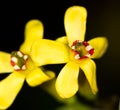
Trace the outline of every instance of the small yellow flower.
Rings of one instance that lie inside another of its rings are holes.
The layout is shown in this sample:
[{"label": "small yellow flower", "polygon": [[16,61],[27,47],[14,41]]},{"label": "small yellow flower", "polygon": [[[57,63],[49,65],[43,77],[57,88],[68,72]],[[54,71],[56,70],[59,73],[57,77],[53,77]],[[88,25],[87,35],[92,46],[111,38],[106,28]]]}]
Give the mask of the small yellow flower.
[{"label": "small yellow flower", "polygon": [[43,35],[43,25],[40,21],[36,20],[31,20],[26,24],[25,31],[25,40],[21,46],[19,51],[14,51],[10,54],[5,52],[0,51],[0,73],[8,73],[13,72],[4,79],[0,81],[0,109],[6,109],[11,105],[22,87],[25,80],[26,78],[27,83],[31,86],[33,87],[38,85],[48,80],[49,80],[54,77],[54,73],[51,71],[44,71],[47,73],[46,75],[42,69],[42,67],[38,67],[35,63],[31,58],[30,53],[33,42],[36,40],[42,39]]},{"label": "small yellow flower", "polygon": [[[66,64],[60,72],[57,78],[55,86],[56,86],[56,89],[59,95],[64,98],[68,98],[74,95],[78,90],[78,79],[79,71],[83,71],[88,81],[90,86],[93,93],[96,93],[98,90],[96,82],[96,65],[92,58],[100,58],[105,52],[107,48],[108,44],[107,39],[104,37],[97,37],[93,39],[88,41],[89,42],[84,41],[86,28],[86,24],[87,12],[85,8],[80,6],[73,6],[69,8],[66,11],[64,19],[65,30],[67,35],[59,38],[55,41],[44,39],[40,41],[35,42],[31,50],[31,56],[38,65],[51,64],[66,63]],[[43,56],[46,55],[46,57]],[[44,47],[43,49],[41,48]]]}]

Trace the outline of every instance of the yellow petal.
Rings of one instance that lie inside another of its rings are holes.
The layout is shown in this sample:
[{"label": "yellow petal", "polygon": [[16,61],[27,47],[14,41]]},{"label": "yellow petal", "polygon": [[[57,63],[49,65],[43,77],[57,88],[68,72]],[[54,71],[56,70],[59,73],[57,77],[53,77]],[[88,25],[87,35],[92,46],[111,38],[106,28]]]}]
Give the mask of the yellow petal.
[{"label": "yellow petal", "polygon": [[12,72],[13,70],[13,68],[11,64],[10,63],[10,54],[5,52],[0,51],[0,73]]},{"label": "yellow petal", "polygon": [[68,8],[65,14],[64,21],[65,28],[68,39],[68,40],[70,47],[75,40],[79,40],[84,41],[85,34],[86,28],[86,22],[87,12],[85,8],[80,6],[73,6],[69,8]]},{"label": "yellow petal", "polygon": [[16,72],[15,72],[11,74],[6,78],[0,82],[0,109],[7,109],[10,105],[11,107],[11,105],[15,99],[17,95],[21,89],[23,85],[25,77],[23,74]]},{"label": "yellow petal", "polygon": [[93,48],[95,49],[95,53],[90,57],[92,58],[100,58],[106,51],[108,46],[108,42],[107,38],[103,37],[97,37],[88,41]]},{"label": "yellow petal", "polygon": [[69,59],[69,54],[68,50],[69,50],[67,46],[59,42],[45,39],[43,39],[36,41],[33,45],[31,51],[31,57],[32,59],[36,64],[40,66],[41,65],[49,64],[64,63],[68,61]]},{"label": "yellow petal", "polygon": [[78,81],[79,69],[79,65],[73,62],[68,62],[65,66],[61,71],[58,76],[56,82],[56,86],[55,84],[56,88],[56,89],[59,95],[63,98],[69,98],[71,97],[77,92],[78,88]]},{"label": "yellow petal", "polygon": [[39,68],[34,69],[33,71],[30,71],[32,72],[28,74],[26,78],[27,83],[31,86],[33,87],[41,84],[55,77],[55,74],[51,71],[47,71],[46,74]]},{"label": "yellow petal", "polygon": [[42,22],[38,20],[34,19],[35,20],[31,20],[26,24],[25,29],[25,40],[21,47],[20,46],[20,50],[27,54],[29,54],[29,52],[31,48],[32,43],[36,40],[39,39],[41,39],[43,36],[43,31],[44,31]]},{"label": "yellow petal", "polygon": [[68,41],[66,36],[63,36],[58,38],[57,37],[56,41],[66,44],[68,44]]},{"label": "yellow petal", "polygon": [[80,67],[83,71],[86,77],[86,78],[88,81],[92,90],[92,91],[94,94],[97,93],[98,89],[97,87],[96,76],[96,66],[93,60],[92,60],[88,58],[89,59],[85,59],[81,60],[80,65]]}]

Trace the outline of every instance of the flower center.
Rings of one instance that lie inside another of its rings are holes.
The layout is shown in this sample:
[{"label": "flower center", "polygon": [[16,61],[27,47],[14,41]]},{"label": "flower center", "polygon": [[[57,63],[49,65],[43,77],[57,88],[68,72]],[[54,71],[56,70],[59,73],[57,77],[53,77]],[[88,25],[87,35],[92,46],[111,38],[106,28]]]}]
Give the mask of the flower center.
[{"label": "flower center", "polygon": [[25,54],[20,51],[13,51],[11,54],[11,61],[10,62],[14,69],[15,70],[17,71],[22,70],[26,70],[26,63],[28,59],[28,55]]},{"label": "flower center", "polygon": [[80,60],[78,59],[89,58],[92,54],[93,56],[94,50],[94,49],[88,42],[84,41],[80,42],[82,41],[77,40],[75,41],[74,41],[71,47],[72,51],[73,51],[75,56],[74,55],[75,59],[77,59]]}]

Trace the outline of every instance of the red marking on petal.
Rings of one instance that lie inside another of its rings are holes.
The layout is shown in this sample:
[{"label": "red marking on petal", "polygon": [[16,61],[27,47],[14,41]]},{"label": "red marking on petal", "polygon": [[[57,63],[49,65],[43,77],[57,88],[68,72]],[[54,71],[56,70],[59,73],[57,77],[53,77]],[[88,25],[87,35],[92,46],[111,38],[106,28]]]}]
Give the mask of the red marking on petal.
[{"label": "red marking on petal", "polygon": [[92,49],[87,52],[91,55],[93,55],[94,51],[94,49]]},{"label": "red marking on petal", "polygon": [[85,41],[81,43],[85,46],[85,47],[89,45],[89,43]]},{"label": "red marking on petal", "polygon": [[79,59],[83,59],[88,58],[87,56],[83,56]]},{"label": "red marking on petal", "polygon": [[79,54],[79,52],[77,51],[73,51],[75,55]]},{"label": "red marking on petal", "polygon": [[16,63],[11,60],[10,62],[13,67],[15,64]]},{"label": "red marking on petal", "polygon": [[78,40],[77,40],[73,42],[72,46],[74,46],[80,41]]}]

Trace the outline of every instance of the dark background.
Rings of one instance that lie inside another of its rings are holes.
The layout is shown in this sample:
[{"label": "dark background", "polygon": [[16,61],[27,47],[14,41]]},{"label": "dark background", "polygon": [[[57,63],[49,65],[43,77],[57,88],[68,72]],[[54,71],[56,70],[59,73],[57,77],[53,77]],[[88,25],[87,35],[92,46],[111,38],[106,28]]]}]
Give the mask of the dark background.
[{"label": "dark background", "polygon": [[[88,40],[98,36],[106,36],[108,39],[109,43],[109,47],[107,51],[104,56],[100,59],[96,60],[95,61],[97,65],[97,79],[100,97],[105,98],[114,95],[120,96],[120,41],[120,4],[119,0],[84,0],[55,0],[43,0],[36,2],[37,1],[22,2],[16,1],[18,2],[2,2],[0,5],[0,18],[0,50],[8,52],[10,52],[14,50],[18,50],[20,46],[24,39],[24,27],[27,22],[32,19],[38,19],[42,21],[44,25],[44,38],[52,39],[56,39],[57,37],[65,35],[64,24],[63,25],[64,19],[64,14],[67,8],[74,5],[80,5],[86,7],[86,8],[88,12],[87,25],[86,36],[86,40]],[[25,109],[34,110],[55,110],[53,109],[61,104],[59,103],[48,94],[39,87],[32,88],[28,86],[26,82],[25,82],[23,87],[12,105],[8,110],[27,110]]]}]

